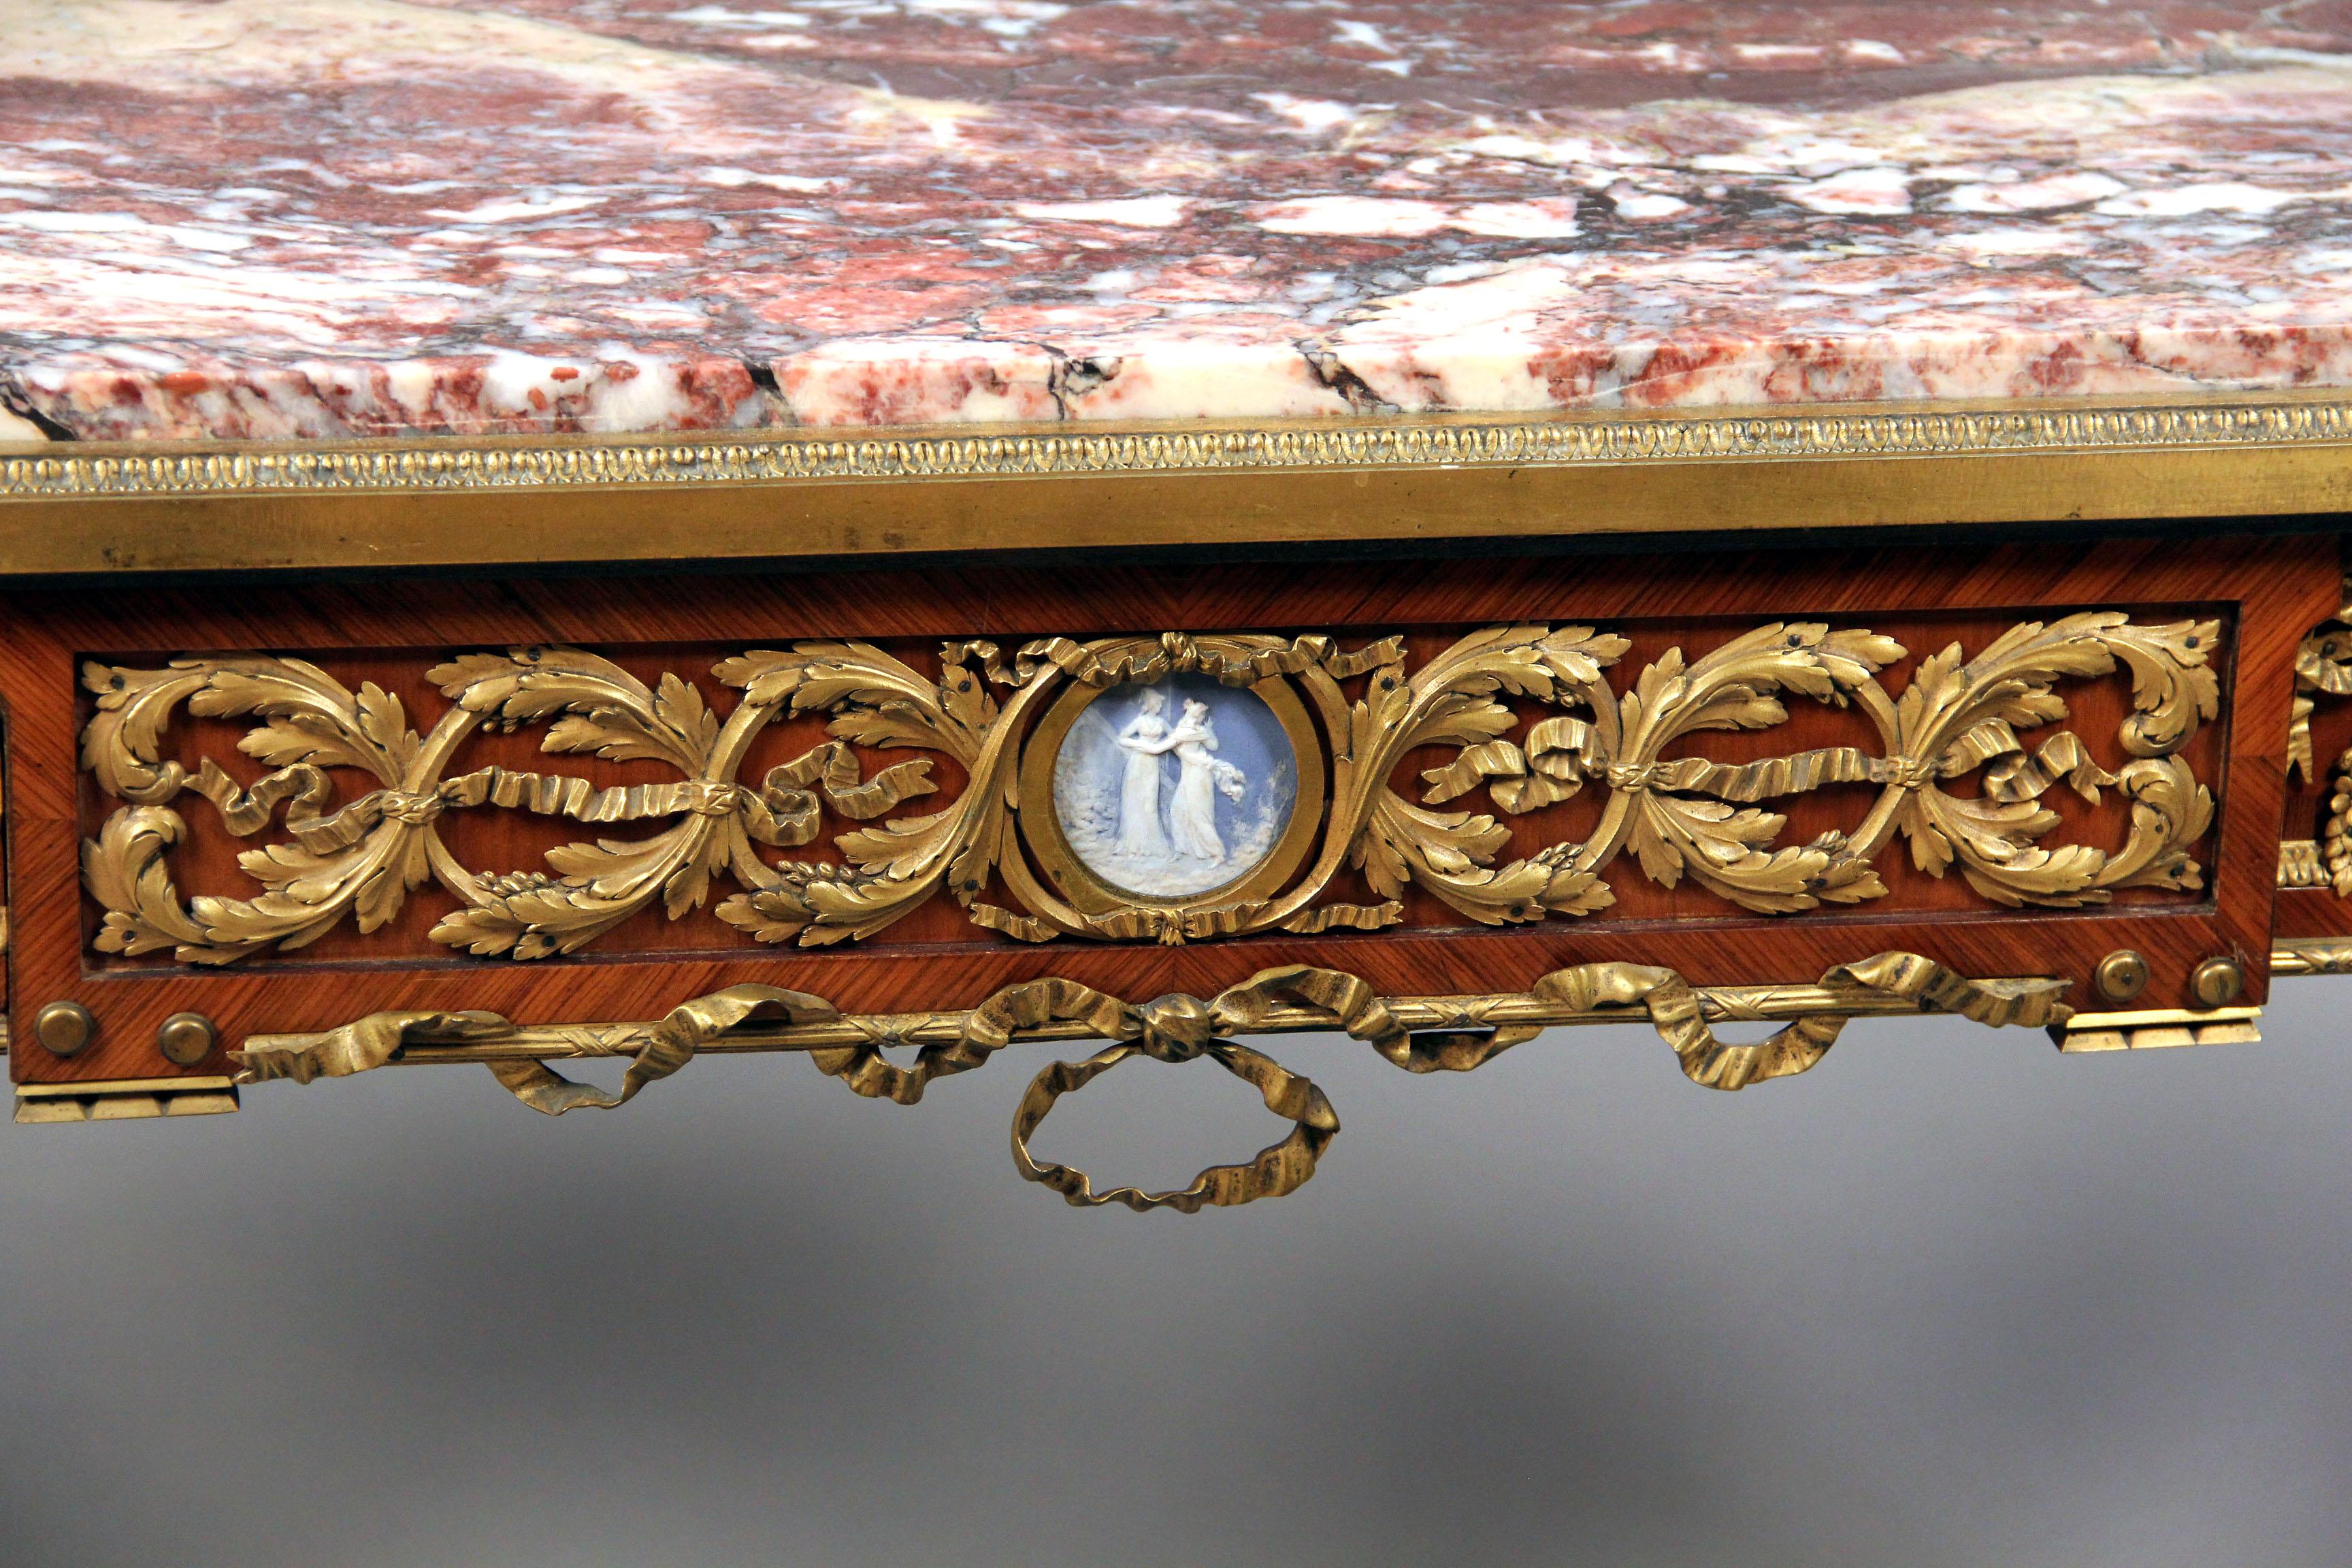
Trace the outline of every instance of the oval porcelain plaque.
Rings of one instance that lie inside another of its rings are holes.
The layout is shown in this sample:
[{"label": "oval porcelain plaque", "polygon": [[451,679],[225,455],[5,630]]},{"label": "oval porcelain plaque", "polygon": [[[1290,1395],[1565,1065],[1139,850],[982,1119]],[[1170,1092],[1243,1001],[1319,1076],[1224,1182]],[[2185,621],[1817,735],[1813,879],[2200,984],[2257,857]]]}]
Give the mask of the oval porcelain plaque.
[{"label": "oval porcelain plaque", "polygon": [[1142,898],[1167,901],[1205,893],[1244,879],[1265,861],[1284,836],[1297,801],[1297,764],[1285,726],[1258,694],[1195,675],[1175,675],[1148,685],[1127,682],[1092,700],[1071,726],[1053,759],[1053,802],[1057,824],[1075,858],[1106,885]]}]

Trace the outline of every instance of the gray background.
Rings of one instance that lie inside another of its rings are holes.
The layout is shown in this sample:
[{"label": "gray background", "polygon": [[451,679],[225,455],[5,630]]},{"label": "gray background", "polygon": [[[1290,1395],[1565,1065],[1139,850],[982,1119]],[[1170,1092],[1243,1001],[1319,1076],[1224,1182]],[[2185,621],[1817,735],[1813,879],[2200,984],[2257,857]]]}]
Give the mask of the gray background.
[{"label": "gray background", "polygon": [[[2041,1035],[1945,1021],[1860,1024],[1809,1078],[1724,1096],[1691,1087],[1646,1030],[1558,1031],[1469,1076],[1413,1079],[1339,1038],[1275,1045],[1330,1090],[1347,1128],[1315,1182],[1290,1200],[1197,1216],[1074,1211],[1009,1168],[1005,1124],[1045,1047],[1021,1047],[910,1109],[856,1100],[797,1058],[703,1059],[620,1112],[541,1119],[471,1068],[253,1090],[233,1119],[0,1131],[0,1560],[14,1568],[121,1564],[1181,1564],[2326,1565],[2352,1562],[2352,1339],[2350,982],[2289,981],[2260,1046],[2062,1059]],[[1041,1152],[1162,1182],[1255,1148],[1279,1126],[1214,1066],[1139,1063],[1107,1077],[1044,1129]]]}]

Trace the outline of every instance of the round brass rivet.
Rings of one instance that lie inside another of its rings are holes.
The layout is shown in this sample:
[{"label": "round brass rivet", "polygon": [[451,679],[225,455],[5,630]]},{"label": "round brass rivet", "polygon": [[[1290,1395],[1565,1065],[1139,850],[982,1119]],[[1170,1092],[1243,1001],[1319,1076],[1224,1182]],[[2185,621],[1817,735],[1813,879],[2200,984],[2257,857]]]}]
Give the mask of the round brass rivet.
[{"label": "round brass rivet", "polygon": [[35,1036],[47,1050],[58,1057],[70,1057],[85,1047],[96,1035],[96,1021],[90,1012],[78,1002],[55,1001],[41,1007],[35,1017]]},{"label": "round brass rivet", "polygon": [[2190,975],[2190,990],[2198,1003],[2204,1007],[2219,1007],[2235,1000],[2243,990],[2244,977],[2242,968],[2233,957],[2216,957],[2200,963]]},{"label": "round brass rivet", "polygon": [[2109,952],[2096,966],[2094,976],[2095,989],[2103,999],[2115,1003],[2127,1002],[2140,995],[2149,982],[2150,973],[2147,961],[2137,952],[2126,949]]},{"label": "round brass rivet", "polygon": [[156,1037],[159,1050],[169,1060],[180,1066],[193,1066],[210,1053],[217,1038],[217,1032],[212,1021],[202,1014],[183,1012],[171,1016],[159,1026]]}]

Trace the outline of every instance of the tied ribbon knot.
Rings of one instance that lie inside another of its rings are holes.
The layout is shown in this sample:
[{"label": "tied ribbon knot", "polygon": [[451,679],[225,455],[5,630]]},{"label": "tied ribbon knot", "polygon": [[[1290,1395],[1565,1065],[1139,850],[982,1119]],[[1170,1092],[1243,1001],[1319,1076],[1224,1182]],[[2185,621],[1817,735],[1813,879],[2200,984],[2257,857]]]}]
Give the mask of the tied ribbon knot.
[{"label": "tied ribbon knot", "polygon": [[1139,1045],[1147,1055],[1164,1062],[1175,1063],[1191,1060],[1202,1055],[1215,1037],[1217,1021],[1213,1009],[1198,997],[1179,994],[1161,996],[1137,1010],[1142,1031]]},{"label": "tied ribbon knot", "polygon": [[1604,781],[1611,789],[1624,793],[1643,793],[1663,786],[1667,781],[1670,764],[1662,763],[1610,763],[1603,772]]},{"label": "tied ribbon knot", "polygon": [[446,810],[447,803],[436,793],[420,794],[387,789],[380,793],[380,807],[383,817],[414,826],[422,826],[433,822]]},{"label": "tied ribbon knot", "polygon": [[680,804],[684,810],[697,816],[714,818],[730,816],[741,808],[749,793],[743,786],[730,782],[696,779],[684,781],[678,784]]},{"label": "tied ribbon knot", "polygon": [[1937,776],[1937,769],[1935,761],[1907,756],[1890,759],[1887,776],[1889,784],[1906,791],[1916,791],[1925,787]]}]

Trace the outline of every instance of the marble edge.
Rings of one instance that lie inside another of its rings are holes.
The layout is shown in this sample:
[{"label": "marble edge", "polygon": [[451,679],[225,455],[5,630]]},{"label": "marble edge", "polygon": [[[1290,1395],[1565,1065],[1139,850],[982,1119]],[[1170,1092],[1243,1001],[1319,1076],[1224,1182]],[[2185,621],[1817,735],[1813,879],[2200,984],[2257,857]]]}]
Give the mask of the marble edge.
[{"label": "marble edge", "polygon": [[2144,450],[2157,452],[2352,444],[2352,392],[2330,392],[1935,405],[1851,405],[1780,412],[1580,413],[1536,417],[1455,416],[1383,420],[1023,426],[404,438],[341,442],[0,443],[0,502],[273,495],[646,489],[771,484],[1358,469],[1399,469],[1894,458]]}]

